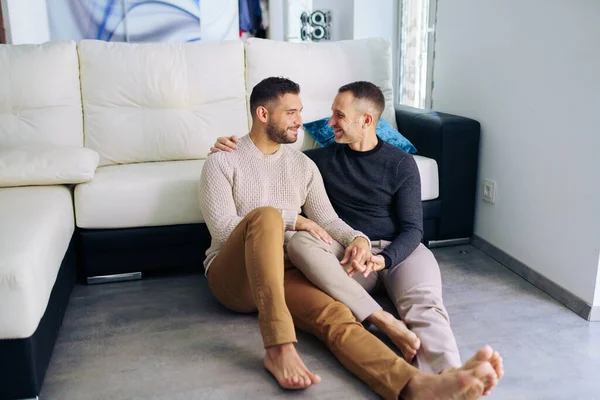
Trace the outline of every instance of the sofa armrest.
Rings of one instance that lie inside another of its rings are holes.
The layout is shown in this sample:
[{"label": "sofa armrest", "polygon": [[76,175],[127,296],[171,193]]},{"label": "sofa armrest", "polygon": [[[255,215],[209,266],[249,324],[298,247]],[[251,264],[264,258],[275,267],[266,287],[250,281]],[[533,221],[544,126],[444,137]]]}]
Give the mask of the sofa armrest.
[{"label": "sofa armrest", "polygon": [[436,240],[463,238],[472,236],[474,227],[474,218],[477,182],[478,159],[480,135],[480,123],[472,119],[444,113],[398,105],[395,110],[398,130],[416,146],[419,155],[435,159],[438,165],[441,207],[441,215],[437,229]]}]

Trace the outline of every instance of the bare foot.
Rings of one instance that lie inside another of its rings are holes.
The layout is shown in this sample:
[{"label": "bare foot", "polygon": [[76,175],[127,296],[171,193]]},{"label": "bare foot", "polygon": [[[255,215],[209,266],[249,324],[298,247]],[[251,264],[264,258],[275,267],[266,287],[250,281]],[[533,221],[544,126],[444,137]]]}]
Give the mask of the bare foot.
[{"label": "bare foot", "polygon": [[484,391],[484,380],[490,373],[494,373],[493,368],[489,362],[482,362],[476,368],[467,370],[450,370],[439,375],[431,375],[423,373],[419,373],[412,377],[399,397],[408,400],[475,400],[480,398]]},{"label": "bare foot", "polygon": [[483,395],[488,395],[497,384],[499,379],[503,377],[504,373],[503,362],[498,352],[494,351],[490,346],[485,346],[480,350],[460,368],[450,368],[443,371],[442,374],[449,373],[453,373],[459,371],[471,370],[478,367],[481,363],[489,363],[493,369],[493,374],[489,374],[489,376],[484,377],[484,390]]},{"label": "bare foot", "polygon": [[269,347],[266,350],[264,361],[265,368],[271,372],[281,386],[287,389],[303,389],[315,384],[319,383],[321,379],[318,375],[312,374],[304,364],[301,359],[292,343]]},{"label": "bare foot", "polygon": [[400,350],[405,360],[409,363],[411,363],[417,352],[420,347],[420,339],[413,332],[409,330],[405,323],[397,319],[391,314],[383,310],[379,310],[369,316],[368,320],[389,337],[392,341]]}]

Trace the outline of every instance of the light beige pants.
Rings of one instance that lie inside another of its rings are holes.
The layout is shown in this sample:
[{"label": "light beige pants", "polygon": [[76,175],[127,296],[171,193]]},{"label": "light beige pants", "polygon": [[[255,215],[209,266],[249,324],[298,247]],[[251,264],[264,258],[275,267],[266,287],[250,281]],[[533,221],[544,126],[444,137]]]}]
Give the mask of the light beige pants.
[{"label": "light beige pants", "polygon": [[[439,267],[431,251],[421,244],[403,262],[388,269],[373,273],[366,278],[357,272],[353,278],[349,277],[339,262],[345,252],[343,246],[336,242],[329,245],[305,232],[298,232],[292,238],[287,247],[287,252],[291,262],[312,282],[335,299],[347,305],[357,318],[362,321],[371,314],[381,308],[369,294],[382,283],[393,302],[401,318],[407,325],[421,340],[421,347],[415,358],[416,367],[425,372],[437,374],[449,367],[457,367],[461,365],[460,356],[453,333],[450,326],[448,314],[443,303],[441,277]],[[372,241],[372,252],[377,255],[391,242],[385,241]]]}]

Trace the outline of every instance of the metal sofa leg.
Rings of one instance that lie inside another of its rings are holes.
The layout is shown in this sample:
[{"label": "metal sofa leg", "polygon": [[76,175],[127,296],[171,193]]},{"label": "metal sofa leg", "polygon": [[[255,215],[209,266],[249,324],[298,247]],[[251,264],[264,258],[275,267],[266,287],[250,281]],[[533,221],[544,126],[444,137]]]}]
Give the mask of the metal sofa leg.
[{"label": "metal sofa leg", "polygon": [[435,248],[453,246],[469,244],[470,242],[470,238],[466,237],[468,238],[460,238],[441,240],[432,240],[428,241],[427,247],[431,248]]},{"label": "metal sofa leg", "polygon": [[127,281],[138,280],[142,279],[142,272],[131,272],[133,273],[128,273],[109,275],[97,276],[87,277],[87,284],[89,285],[107,283],[120,282]]}]

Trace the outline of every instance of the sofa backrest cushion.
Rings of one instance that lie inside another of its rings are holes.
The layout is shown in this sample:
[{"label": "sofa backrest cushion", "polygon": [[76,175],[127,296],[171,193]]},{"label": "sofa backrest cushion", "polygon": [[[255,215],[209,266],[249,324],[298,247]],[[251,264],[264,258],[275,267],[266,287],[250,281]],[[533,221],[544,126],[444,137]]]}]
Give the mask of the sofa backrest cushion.
[{"label": "sofa backrest cushion", "polygon": [[[389,40],[381,38],[373,38],[360,40],[314,43],[296,43],[273,41],[261,39],[247,39],[246,44],[246,87],[248,99],[254,86],[268,76],[284,76],[298,83],[301,88],[301,96],[304,108],[302,116],[305,123],[331,116],[331,106],[338,89],[343,85],[354,81],[363,80],[372,82],[382,89],[386,102],[386,106],[383,116],[389,123],[396,127],[393,99],[391,44]],[[303,139],[299,137],[297,147],[305,147],[302,143]]]},{"label": "sofa backrest cushion", "polygon": [[57,41],[38,45],[0,45],[0,147],[49,146],[83,146],[83,126],[78,61],[75,41]]},{"label": "sofa backrest cushion", "polygon": [[242,135],[247,133],[247,118],[244,77],[244,49],[241,41],[132,44],[84,40],[78,46],[80,60],[84,117],[85,146],[97,151],[100,155],[100,166],[140,162],[177,160],[206,158],[211,146],[219,136]]}]

